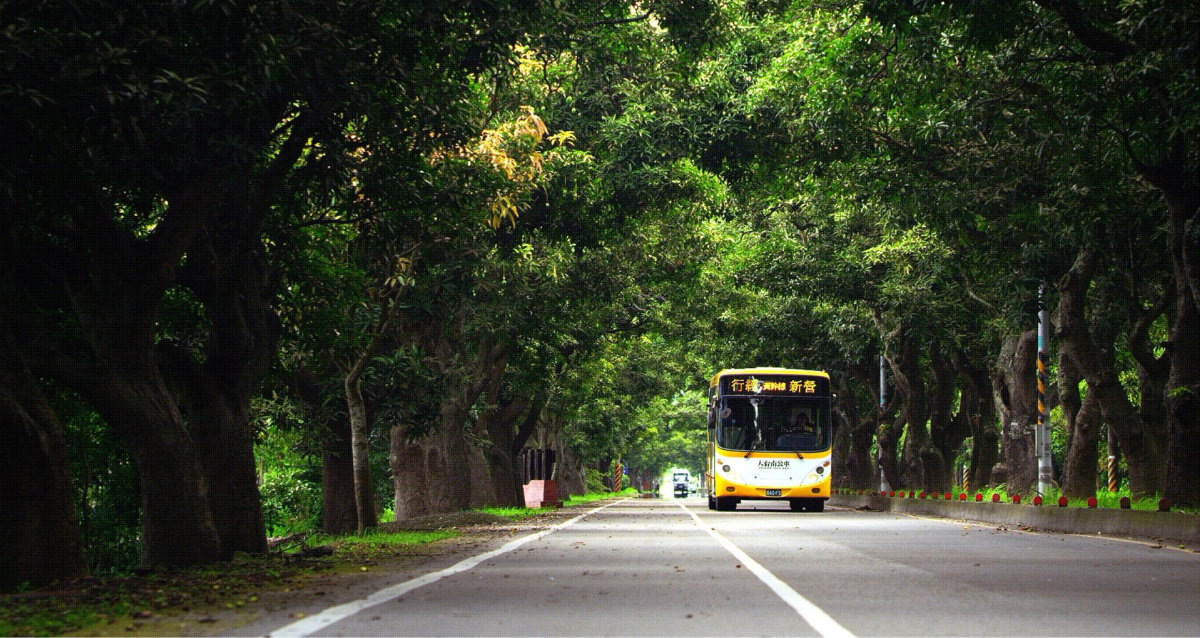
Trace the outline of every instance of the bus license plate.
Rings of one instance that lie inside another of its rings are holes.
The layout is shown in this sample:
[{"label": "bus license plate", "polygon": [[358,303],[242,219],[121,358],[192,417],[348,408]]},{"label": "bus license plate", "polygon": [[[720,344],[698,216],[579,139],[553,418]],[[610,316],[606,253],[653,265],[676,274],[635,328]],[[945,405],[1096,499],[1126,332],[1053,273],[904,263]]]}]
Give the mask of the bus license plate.
[{"label": "bus license plate", "polygon": [[775,497],[781,496],[781,489],[766,489],[766,496],[770,497],[774,496]]}]

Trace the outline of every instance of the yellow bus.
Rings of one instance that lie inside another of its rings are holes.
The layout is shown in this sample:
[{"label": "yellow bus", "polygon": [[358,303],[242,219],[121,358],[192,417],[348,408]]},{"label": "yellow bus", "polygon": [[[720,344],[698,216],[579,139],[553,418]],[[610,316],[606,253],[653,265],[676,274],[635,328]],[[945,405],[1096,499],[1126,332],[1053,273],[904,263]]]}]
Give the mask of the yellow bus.
[{"label": "yellow bus", "polygon": [[710,510],[733,511],[742,500],[779,500],[788,502],[792,511],[822,512],[831,488],[832,400],[829,376],[826,372],[777,368],[724,369],[712,377],[708,393],[707,479]]}]

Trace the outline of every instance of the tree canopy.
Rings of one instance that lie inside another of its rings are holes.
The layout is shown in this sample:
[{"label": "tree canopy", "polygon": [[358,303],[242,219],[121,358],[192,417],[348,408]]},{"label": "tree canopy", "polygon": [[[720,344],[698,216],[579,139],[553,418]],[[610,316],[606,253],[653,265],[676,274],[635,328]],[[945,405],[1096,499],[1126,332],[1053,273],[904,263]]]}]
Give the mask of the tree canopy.
[{"label": "tree canopy", "polygon": [[[1052,310],[1050,420],[1055,429],[1057,478],[1064,494],[1094,492],[1098,450],[1119,450],[1130,491],[1200,506],[1200,168],[1199,9],[1161,0],[905,1],[777,0],[367,3],[350,1],[115,5],[99,2],[13,2],[0,7],[8,43],[0,53],[0,127],[11,151],[0,158],[0,495],[22,533],[3,553],[6,587],[80,575],[120,537],[137,539],[144,566],[203,563],[266,549],[287,483],[293,510],[331,531],[372,527],[383,510],[398,518],[491,503],[522,504],[520,454],[528,448],[556,449],[564,492],[581,492],[621,460],[643,484],[674,465],[703,475],[707,379],[724,367],[776,366],[828,370],[840,396],[834,452],[838,485],[944,489],[955,483],[1030,491],[1036,477],[1031,428],[1037,417],[1034,330],[1039,302]],[[111,531],[81,533],[103,511]],[[97,462],[125,468],[98,483]],[[877,386],[881,360],[890,385]]]}]

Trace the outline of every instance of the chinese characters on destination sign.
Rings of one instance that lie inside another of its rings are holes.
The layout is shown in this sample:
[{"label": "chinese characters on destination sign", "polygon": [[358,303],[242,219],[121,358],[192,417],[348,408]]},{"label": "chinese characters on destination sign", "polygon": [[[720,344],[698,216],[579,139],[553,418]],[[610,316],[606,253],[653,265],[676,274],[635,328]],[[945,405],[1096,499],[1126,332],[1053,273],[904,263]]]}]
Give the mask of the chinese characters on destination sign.
[{"label": "chinese characters on destination sign", "polygon": [[752,378],[747,379],[735,378],[730,381],[730,390],[735,393],[770,392],[782,392],[800,394],[811,394],[817,391],[817,382],[811,379],[805,380],[775,381],[763,381]]}]

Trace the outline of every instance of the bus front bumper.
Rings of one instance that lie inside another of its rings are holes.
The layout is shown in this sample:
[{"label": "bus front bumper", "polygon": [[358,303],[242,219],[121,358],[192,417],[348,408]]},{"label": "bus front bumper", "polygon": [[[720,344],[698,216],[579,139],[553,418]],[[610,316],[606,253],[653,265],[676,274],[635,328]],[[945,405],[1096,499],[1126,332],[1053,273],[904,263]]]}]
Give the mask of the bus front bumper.
[{"label": "bus front bumper", "polygon": [[[732,482],[718,475],[713,478],[713,497],[734,497],[745,500],[783,500],[799,498],[815,498],[828,499],[831,492],[831,477],[826,477],[822,482],[803,486],[749,486]],[[774,490],[779,490],[776,496]],[[767,496],[770,490],[772,495]]]}]

